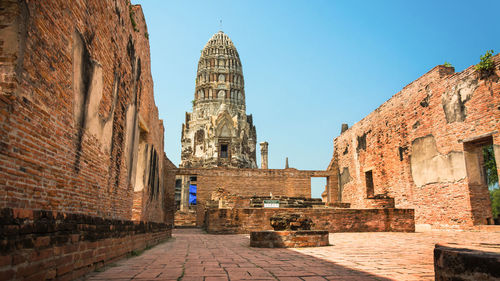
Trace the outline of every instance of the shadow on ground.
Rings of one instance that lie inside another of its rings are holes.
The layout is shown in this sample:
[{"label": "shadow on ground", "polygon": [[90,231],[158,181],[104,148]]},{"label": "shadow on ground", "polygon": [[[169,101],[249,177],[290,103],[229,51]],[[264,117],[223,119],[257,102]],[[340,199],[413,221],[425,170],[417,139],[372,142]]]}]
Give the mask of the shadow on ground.
[{"label": "shadow on ground", "polygon": [[308,255],[289,249],[277,249],[255,248],[249,247],[249,238],[245,235],[208,235],[197,229],[175,229],[174,234],[175,240],[169,241],[143,253],[142,255],[118,262],[116,266],[107,268],[104,272],[95,272],[86,277],[84,280],[243,280],[392,280],[371,273],[346,267],[326,260]]}]

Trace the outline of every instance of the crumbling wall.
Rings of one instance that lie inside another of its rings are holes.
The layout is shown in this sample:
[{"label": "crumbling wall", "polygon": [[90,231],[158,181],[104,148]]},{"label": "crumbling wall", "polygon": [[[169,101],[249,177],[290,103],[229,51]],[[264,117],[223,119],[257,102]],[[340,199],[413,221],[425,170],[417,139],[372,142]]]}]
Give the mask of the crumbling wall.
[{"label": "crumbling wall", "polygon": [[266,196],[270,194],[288,196],[298,196],[311,197],[311,185],[310,176],[297,170],[292,169],[284,170],[239,169],[230,169],[218,168],[216,169],[209,169],[197,176],[197,201],[204,201],[210,200],[210,195],[220,187],[231,193],[241,196],[246,196],[259,195]]},{"label": "crumbling wall", "polygon": [[[475,192],[470,184],[464,158],[464,145],[466,141],[490,137],[497,152],[500,141],[500,86],[498,82],[500,56],[496,55],[493,59],[495,63],[495,74],[482,80],[472,66],[460,73],[455,73],[452,67],[438,66],[408,85],[381,106],[347,130],[334,140],[334,154],[328,170],[337,171],[339,179],[341,195],[329,198],[334,202],[340,198],[342,202],[351,203],[352,208],[363,208],[368,207],[366,175],[372,172],[374,188],[374,194],[386,194],[395,199],[396,208],[415,208],[415,220],[417,224],[431,224],[436,227],[450,227],[486,223],[488,212],[491,217],[491,209],[487,192]],[[500,163],[498,155],[496,163]]]},{"label": "crumbling wall", "polygon": [[169,160],[165,154],[164,155],[163,173],[164,193],[163,206],[164,210],[163,211],[165,215],[164,218],[165,223],[169,225],[174,225],[174,218],[176,210],[175,201],[175,189],[176,173],[177,167]]},{"label": "crumbling wall", "polygon": [[210,233],[249,233],[253,231],[273,230],[270,223],[270,218],[273,216],[293,213],[302,215],[312,220],[314,224],[311,229],[320,230],[327,230],[330,232],[383,232],[391,231],[396,232],[415,232],[414,211],[410,209],[351,209],[329,208],[314,209],[298,208],[244,208],[224,209],[210,208],[207,212],[207,221],[206,230]]},{"label": "crumbling wall", "polygon": [[324,171],[307,171],[292,169],[247,169],[225,168],[217,168],[187,169],[179,169],[178,175],[190,175],[197,176],[197,222],[199,226],[203,225],[206,202],[210,201],[212,193],[220,188],[232,194],[239,196],[247,197],[255,195],[260,196],[267,196],[271,195],[276,196],[301,197],[311,198],[311,177],[315,176],[324,177],[330,176],[330,172]]},{"label": "crumbling wall", "polygon": [[[95,0],[73,1],[56,0],[50,1],[26,1],[9,0],[0,2],[0,102],[0,208],[23,213],[37,210],[57,214],[67,223],[67,217],[84,218],[90,229],[99,229],[101,220],[107,225],[133,224],[131,219],[157,223],[161,237],[150,240],[147,227],[138,227],[136,231],[146,231],[145,245],[154,243],[169,236],[173,217],[173,173],[168,171],[176,168],[163,153],[163,125],[154,102],[147,29],[140,6],[133,6],[127,0],[101,1]],[[56,225],[58,221],[35,216],[27,219],[27,224],[46,225],[36,231],[39,236],[63,236],[63,240],[72,238]],[[108,261],[105,259],[76,267],[47,278],[74,278]],[[39,266],[42,261],[24,260],[20,263],[2,264],[17,278],[44,279],[20,275],[23,268]],[[150,149],[148,169],[138,172],[139,143]],[[1,237],[5,243],[29,234],[12,226],[14,233]],[[8,251],[38,251],[37,245],[10,243],[19,247]],[[98,241],[114,237],[111,231],[108,236],[94,238],[84,235],[77,241]],[[132,238],[120,242],[123,249],[137,249]],[[138,173],[143,176],[144,185],[135,189]],[[44,252],[51,252],[56,243],[43,244]],[[98,248],[87,251],[85,255],[97,255]],[[124,231],[133,238],[135,231]]]},{"label": "crumbling wall", "polygon": [[1,280],[74,280],[105,265],[127,256],[134,252],[138,252],[164,241],[170,234],[172,226],[163,223],[147,222],[139,222],[101,218],[82,214],[71,214],[51,211],[2,208],[0,212],[0,219],[2,226],[0,252],[2,259],[0,268]]},{"label": "crumbling wall", "polygon": [[126,1],[117,1],[104,5],[99,1],[88,1],[74,3],[63,1],[46,1],[36,2],[10,1],[2,2],[3,11],[1,56],[9,61],[2,69],[1,122],[0,159],[0,207],[54,210],[130,220],[132,213],[133,177],[136,173],[139,134],[144,136],[144,142],[156,150],[158,166],[155,171],[159,196],[153,200],[148,195],[142,207],[149,209],[140,218],[160,222],[164,221],[163,205],[163,181],[162,177],[163,149],[163,125],[154,102],[146,25],[140,6],[132,6]]}]

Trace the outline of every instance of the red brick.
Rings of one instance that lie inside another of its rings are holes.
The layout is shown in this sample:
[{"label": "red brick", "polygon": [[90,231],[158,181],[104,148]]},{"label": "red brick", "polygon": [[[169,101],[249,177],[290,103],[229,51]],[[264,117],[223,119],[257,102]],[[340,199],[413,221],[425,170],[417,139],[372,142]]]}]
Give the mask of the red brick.
[{"label": "red brick", "polygon": [[16,272],[12,269],[5,269],[0,271],[0,280],[10,280],[14,277]]},{"label": "red brick", "polygon": [[[469,185],[470,167],[465,167],[466,171],[452,178],[430,178],[426,180],[419,180],[419,187],[414,176],[416,167],[411,165],[411,159],[417,159],[414,149],[414,141],[430,137],[435,143],[438,156],[449,160],[452,152],[459,156],[458,161],[465,166],[464,153],[465,149],[463,141],[472,138],[478,138],[489,133],[495,146],[500,146],[500,111],[496,105],[500,104],[500,84],[497,80],[479,79],[479,74],[472,66],[459,73],[454,73],[453,69],[442,66],[437,66],[408,85],[371,113],[334,139],[334,154],[328,170],[341,172],[344,176],[341,199],[345,203],[350,203],[352,208],[364,208],[377,207],[367,192],[365,172],[372,170],[374,189],[374,194],[386,194],[394,199],[396,208],[414,208],[416,224],[429,224],[437,228],[465,228],[477,224],[486,224],[488,218],[492,217],[488,188],[484,185]],[[448,112],[448,120],[444,109],[449,95],[454,95],[456,104],[454,108],[464,108],[465,119],[453,118]],[[331,188],[329,202],[337,202],[339,197],[338,188]],[[495,65],[496,76],[499,75],[500,56],[496,55],[492,59]],[[444,164],[434,165],[441,175],[447,174],[442,171]],[[454,173],[463,170],[455,165],[453,169]],[[364,137],[366,141],[364,145],[359,145]]]},{"label": "red brick", "polygon": [[13,209],[14,217],[15,218],[21,218],[33,219],[33,211],[28,209]]},{"label": "red brick", "polygon": [[[163,201],[168,196],[173,197],[173,184],[162,186],[154,198],[149,198],[150,193],[141,191],[137,196],[145,196],[140,206],[130,207],[134,200],[134,194],[130,192],[130,172],[129,163],[136,162],[130,157],[137,148],[127,143],[133,126],[127,124],[127,111],[130,105],[137,104],[136,110],[148,132],[144,134],[146,143],[154,147],[158,156],[158,173],[162,178],[160,182],[171,183],[176,175],[166,171],[175,167],[164,154],[164,128],[155,104],[150,66],[149,41],[144,35],[147,29],[141,7],[131,5],[138,31],[134,31],[129,14],[129,1],[120,0],[114,6],[104,5],[95,0],[87,0],[71,5],[62,0],[23,4],[15,1],[6,1],[1,13],[2,25],[13,30],[13,34],[20,34],[23,38],[0,38],[1,41],[13,42],[14,48],[10,50],[0,49],[0,59],[5,64],[0,73],[0,85],[17,94],[2,98],[0,135],[3,143],[8,143],[8,149],[0,161],[0,178],[9,180],[0,181],[1,190],[5,190],[8,200],[0,201],[0,208],[9,207],[14,209],[14,218],[33,219],[33,210],[39,209],[77,213],[111,218],[130,219],[133,214],[139,214],[138,219],[165,223],[165,218],[173,217],[173,206],[164,206]],[[81,128],[77,115],[76,88],[71,77],[78,78],[78,73],[74,73],[74,47],[80,43],[75,31],[85,35],[96,34],[92,39],[84,38],[81,44],[88,52],[90,61],[95,61],[102,71],[102,96],[95,109],[99,122],[111,122],[112,131],[110,139],[104,139],[96,128]],[[141,72],[137,82],[133,72],[140,68]],[[23,9],[31,11],[23,15]],[[136,59],[141,65],[136,68]],[[22,61],[23,67],[16,66]],[[115,144],[105,148],[110,143]]]},{"label": "red brick", "polygon": [[210,208],[207,212],[207,223],[206,228],[208,233],[250,233],[251,231],[272,230],[270,223],[270,217],[280,214],[291,213],[301,214],[311,219],[315,224],[313,229],[320,230],[327,230],[331,232],[381,232],[390,231],[411,232],[415,231],[414,220],[414,210],[410,209],[344,209],[322,208],[312,209],[303,208],[299,209],[285,208],[244,208],[226,209]]},{"label": "red brick", "polygon": [[12,261],[12,265],[16,265],[25,262],[27,260],[26,255],[25,253],[15,253],[17,254],[13,254]]},{"label": "red brick", "polygon": [[57,276],[61,276],[69,272],[73,269],[74,264],[72,263],[70,263],[70,264],[58,266],[56,270],[57,270]]},{"label": "red brick", "polygon": [[30,259],[30,262],[37,261],[48,258],[48,257],[52,257],[53,253],[53,249],[51,248],[47,248],[49,249],[38,250],[33,252]]},{"label": "red brick", "polygon": [[0,257],[0,267],[2,266],[11,265],[12,263],[12,255],[3,255],[1,256]]},{"label": "red brick", "polygon": [[34,244],[36,248],[39,248],[47,246],[50,244],[50,238],[49,236],[46,236],[42,237],[37,237],[35,240]]}]

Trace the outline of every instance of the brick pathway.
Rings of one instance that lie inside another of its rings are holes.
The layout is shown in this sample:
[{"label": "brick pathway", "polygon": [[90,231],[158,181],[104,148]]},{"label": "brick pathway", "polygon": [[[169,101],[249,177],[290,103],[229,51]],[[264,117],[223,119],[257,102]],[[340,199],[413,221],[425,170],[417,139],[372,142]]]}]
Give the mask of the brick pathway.
[{"label": "brick pathway", "polygon": [[433,249],[436,242],[467,244],[490,243],[500,244],[500,232],[481,232],[437,231],[421,233],[340,233],[330,234],[330,242],[333,246],[314,248],[288,249],[262,249],[249,247],[249,235],[208,235],[196,229],[179,229],[174,231],[175,239],[155,247],[139,256],[121,261],[103,272],[96,272],[89,275],[86,280],[216,280],[380,280],[433,280]]}]

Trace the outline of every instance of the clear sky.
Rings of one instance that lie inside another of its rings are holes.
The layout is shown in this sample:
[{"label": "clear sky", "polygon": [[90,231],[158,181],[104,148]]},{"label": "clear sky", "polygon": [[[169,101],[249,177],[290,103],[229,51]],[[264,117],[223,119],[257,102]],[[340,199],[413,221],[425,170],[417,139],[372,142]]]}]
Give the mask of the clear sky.
[{"label": "clear sky", "polygon": [[[220,30],[220,22],[222,18],[222,29],[232,40],[238,50],[243,67],[245,86],[247,114],[252,114],[257,131],[257,142],[269,141],[269,168],[284,168],[286,156],[291,166],[298,169],[325,170],[333,154],[333,139],[339,135],[342,123],[355,124],[404,87],[434,67],[447,61],[460,71],[478,62],[480,56],[490,49],[500,52],[500,23],[498,16],[500,1],[335,1],[331,0],[317,1],[258,1],[229,0],[193,1],[131,0],[135,4],[141,4],[146,18],[150,42],[152,71],[156,103],[165,126],[165,151],[174,164],[180,164],[180,144],[181,128],[186,112],[192,110],[197,65],[201,50],[212,35]],[[313,181],[313,197],[319,197],[324,187],[324,182]],[[257,150],[257,159],[260,166],[260,150]]]}]

